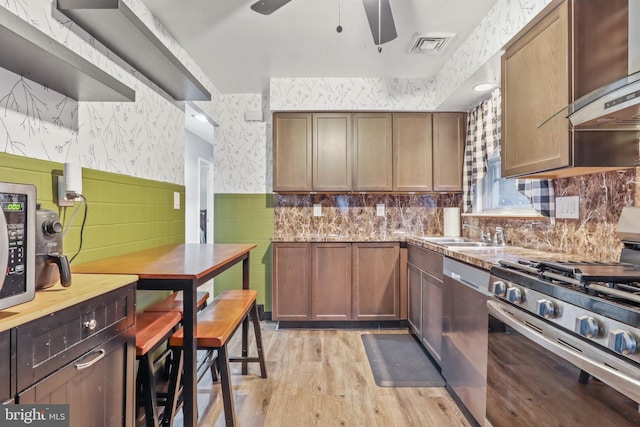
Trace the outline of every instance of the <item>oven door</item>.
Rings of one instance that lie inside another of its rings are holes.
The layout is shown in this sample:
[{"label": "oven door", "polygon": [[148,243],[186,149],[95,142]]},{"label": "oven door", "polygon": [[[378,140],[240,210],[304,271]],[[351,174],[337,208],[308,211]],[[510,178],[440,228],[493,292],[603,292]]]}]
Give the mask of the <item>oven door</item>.
[{"label": "oven door", "polygon": [[589,426],[600,427],[605,425],[626,426],[640,426],[640,416],[637,403],[640,399],[640,368],[623,361],[614,355],[521,310],[497,300],[491,300],[487,302],[489,315],[487,410],[488,425],[495,427],[532,426]]}]

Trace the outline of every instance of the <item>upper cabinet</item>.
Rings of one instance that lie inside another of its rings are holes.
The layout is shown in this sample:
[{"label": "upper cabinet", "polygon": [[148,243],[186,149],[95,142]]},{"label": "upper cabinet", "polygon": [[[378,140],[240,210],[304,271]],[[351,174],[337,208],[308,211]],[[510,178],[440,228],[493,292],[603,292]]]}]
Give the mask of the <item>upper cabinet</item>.
[{"label": "upper cabinet", "polygon": [[279,192],[292,192],[297,191],[306,192],[312,190],[312,114],[300,113],[278,113],[273,115],[273,163],[274,191]]},{"label": "upper cabinet", "polygon": [[201,101],[211,100],[211,94],[204,86],[122,0],[113,0],[96,2],[95,0],[57,0],[56,4],[59,11],[64,14],[128,63],[134,67],[170,95],[174,100],[184,101],[188,100]]},{"label": "upper cabinet", "polygon": [[464,154],[464,144],[466,133],[466,113],[433,113],[433,187],[434,191],[449,191],[453,192],[462,190],[462,173]]},{"label": "upper cabinet", "polygon": [[4,8],[0,6],[0,67],[43,85],[57,92],[79,101],[135,101],[135,91],[70,49]]},{"label": "upper cabinet", "polygon": [[392,113],[356,113],[352,115],[353,133],[353,153],[354,157],[353,168],[353,191],[389,191],[393,190],[392,175]]},{"label": "upper cabinet", "polygon": [[274,153],[274,192],[345,192],[356,191],[399,192],[462,191],[462,170],[466,120],[466,113],[275,113],[273,121]]},{"label": "upper cabinet", "polygon": [[313,117],[313,138],[312,142],[313,150],[313,191],[350,191],[352,182],[352,156],[351,113],[315,113]]},{"label": "upper cabinet", "polygon": [[502,59],[502,177],[526,176],[550,178],[577,175],[634,166],[638,158],[638,132],[620,131],[597,132],[573,130],[566,114],[568,105],[593,90],[627,75],[627,40],[628,0],[594,1],[566,0],[562,2],[554,2],[508,43]]},{"label": "upper cabinet", "polygon": [[433,181],[432,166],[433,162],[432,129],[432,122],[431,113],[393,113],[394,165],[394,190],[410,192],[421,191],[433,191]]},{"label": "upper cabinet", "polygon": [[507,49],[502,59],[502,94],[503,100],[502,123],[502,147],[501,156],[503,177],[514,176],[569,166],[570,137],[568,120],[554,120],[542,129],[537,129],[540,125],[570,103],[569,73],[569,1],[552,11],[548,16]]}]

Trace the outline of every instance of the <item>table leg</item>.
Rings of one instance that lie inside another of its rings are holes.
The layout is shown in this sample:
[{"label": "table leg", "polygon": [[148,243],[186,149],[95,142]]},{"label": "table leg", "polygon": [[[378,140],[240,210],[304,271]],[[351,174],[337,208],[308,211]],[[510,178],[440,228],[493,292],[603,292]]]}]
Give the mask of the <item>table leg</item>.
[{"label": "table leg", "polygon": [[[248,342],[249,320],[249,315],[244,320],[242,326],[242,357],[246,359],[248,356]],[[243,269],[242,286],[243,289],[250,289],[250,275],[249,277],[250,267],[249,269],[250,257],[248,252],[246,257],[243,261],[242,268]],[[241,371],[243,376],[248,374],[248,362],[243,361]]]},{"label": "table leg", "polygon": [[197,408],[197,356],[196,341],[194,335],[194,331],[196,322],[197,287],[195,283],[184,288],[183,311],[184,315],[183,320],[184,329],[183,352],[184,356],[183,393],[184,404],[183,409],[185,427],[192,427],[197,426],[198,417]]}]

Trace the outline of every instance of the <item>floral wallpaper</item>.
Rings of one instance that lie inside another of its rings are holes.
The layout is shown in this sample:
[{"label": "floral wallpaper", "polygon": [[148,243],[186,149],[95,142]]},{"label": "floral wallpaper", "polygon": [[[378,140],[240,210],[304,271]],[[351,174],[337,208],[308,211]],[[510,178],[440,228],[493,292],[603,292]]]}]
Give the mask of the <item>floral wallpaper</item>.
[{"label": "floral wallpaper", "polygon": [[220,127],[215,129],[214,146],[214,187],[216,193],[256,193],[261,194],[271,192],[272,182],[272,159],[270,137],[267,141],[268,124],[264,122],[257,122],[245,121],[244,114],[248,111],[262,111],[262,94],[237,94],[235,95],[221,95],[221,101],[216,112],[216,116],[220,122]]},{"label": "floral wallpaper", "polygon": [[[180,184],[184,184],[184,104],[172,99],[150,81],[103,46],[56,9],[54,0],[9,0],[0,5],[134,89],[136,93],[136,102],[77,102],[3,69],[0,69],[0,139],[4,152],[60,162],[78,162],[85,167],[149,179]],[[135,13],[212,93],[213,101],[198,103],[213,118],[220,98],[219,92],[186,53],[161,26],[139,0],[123,0]]]},{"label": "floral wallpaper", "polygon": [[433,81],[433,98],[431,99],[433,107],[438,106],[491,58],[496,54],[500,54],[502,47],[552,0],[499,0],[447,62],[443,68],[438,72]]},{"label": "floral wallpaper", "polygon": [[414,79],[338,78],[273,78],[270,83],[270,102],[272,111],[321,110],[383,110],[406,111],[430,111],[435,109],[464,82],[493,56],[501,51],[503,45],[552,0],[499,0],[463,44],[452,56],[434,78]]}]

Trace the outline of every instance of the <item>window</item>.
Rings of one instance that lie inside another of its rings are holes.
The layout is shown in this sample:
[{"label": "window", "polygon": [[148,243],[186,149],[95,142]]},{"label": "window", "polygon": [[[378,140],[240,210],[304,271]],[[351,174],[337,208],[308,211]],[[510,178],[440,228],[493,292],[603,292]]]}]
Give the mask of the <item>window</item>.
[{"label": "window", "polygon": [[498,149],[488,158],[487,174],[472,187],[473,209],[473,214],[506,215],[515,215],[520,216],[539,215],[533,208],[529,199],[517,190],[517,179],[501,179],[501,162]]}]

